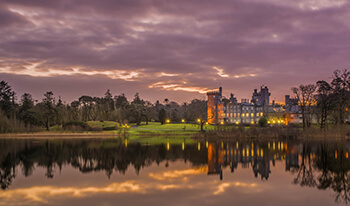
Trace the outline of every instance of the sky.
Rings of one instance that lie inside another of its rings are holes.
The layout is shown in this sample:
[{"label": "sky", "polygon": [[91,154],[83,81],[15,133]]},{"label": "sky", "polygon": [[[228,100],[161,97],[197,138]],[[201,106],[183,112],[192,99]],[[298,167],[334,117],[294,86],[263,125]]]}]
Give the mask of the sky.
[{"label": "sky", "polygon": [[41,100],[45,91],[53,91],[54,95],[68,102],[78,99],[81,95],[103,96],[108,88],[114,96],[125,93],[130,100],[137,91],[141,97],[152,102],[167,99],[181,103],[190,101],[195,98],[206,99],[206,92],[222,86],[224,95],[228,97],[233,92],[238,99],[251,98],[254,89],[264,85],[268,86],[271,93],[271,100],[283,102],[285,94],[292,94],[291,87],[303,84],[315,83],[319,80],[331,80],[333,70],[350,68],[350,1],[344,0],[203,0],[99,0],[0,0],[0,80],[4,80],[10,84],[17,94],[18,98],[25,92],[31,93],[35,99]]}]

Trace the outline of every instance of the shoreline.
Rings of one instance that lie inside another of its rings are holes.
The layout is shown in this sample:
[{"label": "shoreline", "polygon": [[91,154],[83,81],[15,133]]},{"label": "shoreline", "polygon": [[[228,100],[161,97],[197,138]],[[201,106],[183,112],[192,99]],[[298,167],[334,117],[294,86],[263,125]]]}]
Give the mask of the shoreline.
[{"label": "shoreline", "polygon": [[39,132],[37,133],[18,133],[4,134],[0,134],[0,139],[67,139],[71,138],[72,139],[81,137],[82,138],[91,138],[112,137],[116,137],[120,136],[117,134],[100,132],[102,133],[67,133],[47,132]]}]

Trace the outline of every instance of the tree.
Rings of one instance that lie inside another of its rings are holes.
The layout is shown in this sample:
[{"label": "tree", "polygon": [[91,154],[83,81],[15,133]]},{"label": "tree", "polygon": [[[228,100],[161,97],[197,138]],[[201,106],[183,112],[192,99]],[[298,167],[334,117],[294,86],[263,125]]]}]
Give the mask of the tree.
[{"label": "tree", "polygon": [[266,117],[261,117],[258,122],[258,123],[261,127],[265,127],[263,126],[267,125],[268,121]]},{"label": "tree", "polygon": [[124,93],[123,93],[119,95],[114,97],[115,104],[116,110],[116,118],[120,125],[124,123],[124,122],[127,118],[127,108],[129,105],[129,103]]},{"label": "tree", "polygon": [[159,120],[161,123],[162,124],[164,124],[166,120],[167,117],[166,112],[164,109],[161,109],[159,112],[158,116]]},{"label": "tree", "polygon": [[341,71],[337,70],[332,74],[334,74],[333,79],[331,83],[333,89],[333,93],[334,97],[333,96],[333,101],[335,108],[335,119],[337,124],[343,124],[345,121],[346,108],[348,108],[350,104],[349,102],[350,98],[350,71],[346,70]]},{"label": "tree", "polygon": [[103,120],[112,120],[110,119],[113,109],[114,111],[114,101],[112,97],[112,94],[111,94],[109,89],[108,89],[105,94],[104,98],[102,100],[103,114],[102,116]]},{"label": "tree", "polygon": [[14,103],[15,93],[12,89],[8,82],[2,81],[0,83],[0,109],[3,110],[8,118],[12,115],[14,111],[14,106],[13,108]]},{"label": "tree", "polygon": [[332,88],[330,84],[325,81],[318,81],[316,85],[317,85],[317,95],[315,95],[315,97],[317,104],[318,109],[319,107],[320,117],[320,128],[322,129],[326,128],[327,121],[329,112],[332,106]]},{"label": "tree", "polygon": [[313,95],[316,89],[316,86],[312,84],[308,84],[310,85],[301,85],[298,87],[293,87],[292,90],[293,92],[296,96],[298,100],[302,115],[303,130],[304,128],[312,126],[311,125],[311,108],[313,101]]},{"label": "tree", "polygon": [[56,115],[56,110],[54,107],[54,103],[53,92],[51,91],[44,93],[45,98],[42,100],[44,104],[45,111],[44,114],[44,118],[45,126],[48,132],[50,130],[51,122],[52,124],[54,120]]},{"label": "tree", "polygon": [[29,123],[33,125],[37,125],[40,124],[40,121],[38,121],[38,117],[32,109],[34,108],[34,101],[31,94],[27,93],[24,93],[21,97],[21,105],[19,109],[19,115],[20,119],[24,122],[26,127],[28,126],[28,122]]},{"label": "tree", "polygon": [[82,112],[82,120],[84,121],[88,121],[90,119],[91,113],[93,102],[93,98],[90,96],[89,96],[84,95],[79,98],[79,102],[83,105]]}]

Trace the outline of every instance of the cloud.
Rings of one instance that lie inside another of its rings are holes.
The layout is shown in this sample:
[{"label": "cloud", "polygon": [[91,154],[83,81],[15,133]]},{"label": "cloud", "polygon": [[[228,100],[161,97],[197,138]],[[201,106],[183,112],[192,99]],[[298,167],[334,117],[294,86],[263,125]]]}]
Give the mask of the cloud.
[{"label": "cloud", "polygon": [[[327,79],[335,69],[342,69],[349,66],[348,61],[350,34],[350,4],[344,0],[299,0],[290,2],[273,0],[246,0],[190,1],[180,0],[172,2],[160,0],[112,1],[77,0],[73,1],[61,0],[48,1],[40,0],[4,0],[0,5],[0,36],[0,74],[36,77],[39,82],[46,78],[56,79],[64,76],[78,79],[82,76],[86,78],[111,78],[119,86],[121,80],[130,88],[144,90],[149,89],[150,99],[157,99],[166,91],[178,92],[176,101],[181,101],[182,94],[188,92],[188,97],[195,92],[200,95],[211,89],[222,85],[226,91],[231,91],[241,98],[248,97],[253,89],[263,84],[269,85],[273,97],[283,101],[283,94],[290,93],[290,87],[300,83],[314,83],[318,80]],[[65,95],[72,96],[70,89],[66,86]],[[87,83],[82,93],[93,86]],[[34,69],[30,66],[39,63]],[[110,85],[106,83],[105,88]]]}]

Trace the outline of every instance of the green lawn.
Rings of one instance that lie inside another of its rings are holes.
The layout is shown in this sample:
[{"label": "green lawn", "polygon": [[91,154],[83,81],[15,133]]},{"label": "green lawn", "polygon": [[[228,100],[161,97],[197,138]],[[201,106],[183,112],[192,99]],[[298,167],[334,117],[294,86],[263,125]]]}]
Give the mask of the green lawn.
[{"label": "green lawn", "polygon": [[[200,125],[198,124],[179,123],[175,123],[163,124],[156,122],[151,122],[147,125],[144,123],[137,127],[141,129],[158,130],[162,131],[164,130],[181,131],[192,130],[196,131],[200,131]],[[214,129],[214,126],[212,125],[204,125],[204,129],[207,130]]]},{"label": "green lawn", "polygon": [[117,126],[118,123],[113,121],[102,121],[104,122],[96,121],[88,121],[87,124],[91,127],[99,127],[103,129],[103,128],[112,127],[113,127]]},{"label": "green lawn", "polygon": [[[109,128],[117,126],[118,129],[109,131],[103,131],[106,133],[112,133],[119,136],[124,136],[125,133],[128,136],[133,136],[140,137],[138,136],[151,137],[161,137],[172,136],[176,135],[178,137],[182,137],[190,135],[196,133],[200,132],[200,125],[198,124],[180,123],[176,123],[162,124],[158,122],[149,122],[147,126],[145,122],[142,122],[139,126],[134,123],[128,124],[127,126],[119,127],[118,123],[113,121],[106,121],[102,122],[98,121],[88,121],[87,123],[90,127],[94,128],[95,127],[99,127],[103,129],[105,128]],[[50,131],[57,132],[63,132],[62,126],[53,126]],[[216,127],[212,125],[204,125],[204,130],[212,130]],[[85,133],[92,133],[90,132],[82,132]]]}]

